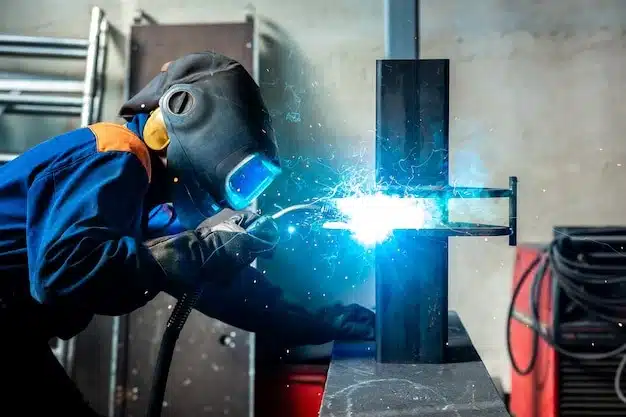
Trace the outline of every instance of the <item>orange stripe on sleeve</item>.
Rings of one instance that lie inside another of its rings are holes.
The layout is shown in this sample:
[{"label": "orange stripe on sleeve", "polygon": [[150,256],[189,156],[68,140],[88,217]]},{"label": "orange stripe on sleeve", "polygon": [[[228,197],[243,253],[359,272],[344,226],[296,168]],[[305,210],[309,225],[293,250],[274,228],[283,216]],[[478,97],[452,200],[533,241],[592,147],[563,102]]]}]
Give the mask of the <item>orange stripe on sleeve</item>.
[{"label": "orange stripe on sleeve", "polygon": [[151,168],[150,157],[148,149],[144,142],[131,131],[124,126],[112,123],[97,123],[88,127],[93,133],[96,139],[98,152],[118,151],[131,153],[137,157],[146,170],[150,182],[151,178]]}]

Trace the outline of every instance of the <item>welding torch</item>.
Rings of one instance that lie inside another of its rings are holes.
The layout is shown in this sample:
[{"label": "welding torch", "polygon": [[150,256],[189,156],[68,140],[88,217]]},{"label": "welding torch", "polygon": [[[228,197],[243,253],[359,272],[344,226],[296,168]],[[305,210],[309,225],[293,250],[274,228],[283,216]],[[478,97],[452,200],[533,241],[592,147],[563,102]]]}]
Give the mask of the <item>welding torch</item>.
[{"label": "welding torch", "polygon": [[340,213],[334,204],[328,201],[316,201],[316,202],[301,204],[296,204],[282,209],[271,215],[265,215],[254,221],[246,230],[249,233],[254,234],[255,231],[260,229],[269,222],[274,222],[286,215],[302,212],[315,212],[320,214],[325,218],[332,218],[339,217]]}]

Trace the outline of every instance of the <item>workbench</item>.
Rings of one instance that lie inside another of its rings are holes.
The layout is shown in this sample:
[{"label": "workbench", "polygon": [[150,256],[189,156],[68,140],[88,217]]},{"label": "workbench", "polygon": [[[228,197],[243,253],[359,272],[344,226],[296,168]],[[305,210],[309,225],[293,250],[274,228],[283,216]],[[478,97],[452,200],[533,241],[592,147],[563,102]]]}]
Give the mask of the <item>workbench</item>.
[{"label": "workbench", "polygon": [[375,343],[335,343],[319,417],[407,417],[412,416],[509,417],[504,404],[457,314],[450,311],[447,364],[385,364],[375,362]]}]

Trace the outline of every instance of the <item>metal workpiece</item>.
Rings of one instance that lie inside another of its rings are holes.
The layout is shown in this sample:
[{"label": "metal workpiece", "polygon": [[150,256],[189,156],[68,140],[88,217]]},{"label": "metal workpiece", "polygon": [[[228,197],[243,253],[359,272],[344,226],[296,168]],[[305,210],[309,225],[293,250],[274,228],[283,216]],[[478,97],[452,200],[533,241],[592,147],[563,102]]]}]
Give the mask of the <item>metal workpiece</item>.
[{"label": "metal workpiece", "polygon": [[448,297],[448,237],[424,237],[411,230],[396,230],[391,239],[378,245],[375,250],[376,302],[376,360],[381,363],[446,363],[446,357]]},{"label": "metal workpiece", "polygon": [[[510,177],[508,188],[455,187],[449,184],[449,60],[394,59],[377,61],[377,96],[376,171],[378,184],[394,184],[380,190],[388,195],[397,195],[401,197],[432,200],[441,212],[434,225],[415,230],[396,230],[391,239],[378,245],[376,251],[377,360],[381,363],[446,363],[446,337],[448,302],[448,237],[509,236],[509,245],[515,245],[517,230],[517,177]],[[507,225],[494,225],[477,223],[450,222],[448,210],[449,201],[456,198],[469,199],[509,198],[509,218]]]},{"label": "metal workpiece", "polygon": [[[396,60],[377,61],[376,148],[376,179],[378,184],[392,184],[410,195],[419,190],[433,191],[448,188],[448,109],[449,91],[448,84],[449,62],[445,60]],[[407,230],[395,230],[392,239],[378,245],[375,251],[376,291],[376,360],[381,363],[442,363],[446,361],[445,348],[447,333],[448,237],[447,228],[441,236],[426,236],[421,231]],[[447,204],[440,204],[444,207],[443,222],[447,222]],[[418,175],[406,167],[419,167]],[[425,227],[423,231],[434,232]]]}]

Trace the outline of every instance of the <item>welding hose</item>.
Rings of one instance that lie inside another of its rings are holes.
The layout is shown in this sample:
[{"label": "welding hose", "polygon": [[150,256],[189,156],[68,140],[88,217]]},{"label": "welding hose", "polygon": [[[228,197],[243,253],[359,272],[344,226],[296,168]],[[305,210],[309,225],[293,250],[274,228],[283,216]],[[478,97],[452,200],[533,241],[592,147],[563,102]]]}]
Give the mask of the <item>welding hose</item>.
[{"label": "welding hose", "polygon": [[[578,360],[590,361],[601,360],[622,356],[621,361],[616,370],[614,381],[615,393],[622,402],[626,403],[626,397],[621,388],[621,379],[626,363],[626,343],[606,352],[574,352],[560,345],[550,330],[542,328],[539,318],[539,306],[543,281],[549,269],[556,284],[572,303],[590,314],[615,325],[623,333],[622,323],[626,323],[626,317],[620,315],[623,311],[618,297],[609,297],[598,294],[606,291],[606,287],[626,284],[626,265],[599,265],[590,263],[593,259],[593,254],[586,260],[580,258],[579,254],[571,250],[571,237],[590,235],[598,236],[599,232],[593,230],[581,231],[555,239],[544,252],[537,256],[520,277],[514,289],[508,311],[507,328],[507,350],[513,370],[521,376],[528,375],[533,371],[538,355],[539,338],[543,339],[550,347],[560,354]],[[511,342],[511,329],[513,320],[519,321],[527,326],[532,332],[530,359],[526,367],[521,367],[515,359]],[[530,321],[526,322],[515,316],[515,306],[522,289],[536,267],[530,289]],[[618,232],[607,228],[604,235],[614,235]]]},{"label": "welding hose", "polygon": [[[185,293],[177,302],[168,320],[161,342],[157,359],[154,370],[148,406],[147,417],[161,417],[169,373],[177,341],[184,326],[188,318],[202,295],[204,290],[204,286],[200,286],[196,291],[191,294]],[[281,210],[271,216],[264,218],[269,219],[276,220],[287,214],[304,211],[319,210],[323,213],[329,213],[332,207],[315,203],[294,205]]]},{"label": "welding hose", "polygon": [[153,377],[147,415],[149,417],[160,417],[162,410],[169,372],[177,341],[187,319],[204,291],[203,285],[193,293],[189,294],[185,293],[176,304],[167,323],[161,342]]}]

